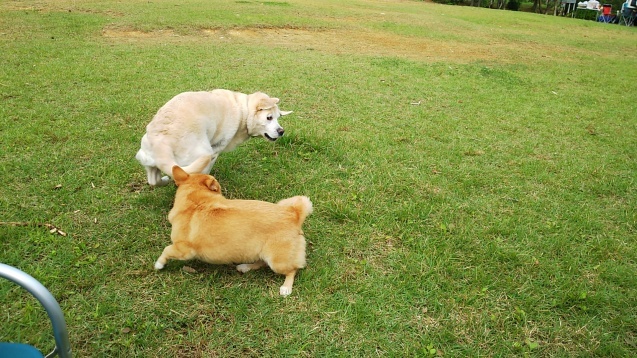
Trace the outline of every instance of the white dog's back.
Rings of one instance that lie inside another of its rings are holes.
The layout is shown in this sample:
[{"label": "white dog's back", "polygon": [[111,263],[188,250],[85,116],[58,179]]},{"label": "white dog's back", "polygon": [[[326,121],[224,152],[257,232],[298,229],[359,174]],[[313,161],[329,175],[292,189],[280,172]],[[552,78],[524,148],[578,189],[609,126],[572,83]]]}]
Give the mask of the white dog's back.
[{"label": "white dog's back", "polygon": [[262,136],[272,141],[283,135],[283,130],[278,123],[277,118],[292,112],[279,111],[277,104],[279,100],[258,92],[249,95],[222,89],[207,92],[185,92],[177,95],[160,108],[146,129],[146,133],[142,138],[141,147],[136,156],[137,160],[145,166],[149,185],[166,185],[170,177],[161,177],[161,171],[170,175],[173,166],[178,165],[189,173],[209,173],[220,152],[230,150],[253,136]]}]

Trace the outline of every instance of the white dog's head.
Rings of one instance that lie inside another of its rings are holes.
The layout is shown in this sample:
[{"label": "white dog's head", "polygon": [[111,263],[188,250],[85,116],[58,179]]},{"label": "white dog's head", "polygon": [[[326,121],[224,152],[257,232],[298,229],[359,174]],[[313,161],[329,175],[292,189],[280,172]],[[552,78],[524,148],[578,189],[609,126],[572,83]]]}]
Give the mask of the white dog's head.
[{"label": "white dog's head", "polygon": [[279,125],[278,120],[279,117],[292,113],[292,111],[280,111],[277,105],[279,98],[272,98],[263,93],[258,92],[253,94],[249,95],[249,106],[251,111],[248,117],[247,126],[249,135],[254,137],[261,136],[271,141],[275,141],[284,134],[284,129]]}]

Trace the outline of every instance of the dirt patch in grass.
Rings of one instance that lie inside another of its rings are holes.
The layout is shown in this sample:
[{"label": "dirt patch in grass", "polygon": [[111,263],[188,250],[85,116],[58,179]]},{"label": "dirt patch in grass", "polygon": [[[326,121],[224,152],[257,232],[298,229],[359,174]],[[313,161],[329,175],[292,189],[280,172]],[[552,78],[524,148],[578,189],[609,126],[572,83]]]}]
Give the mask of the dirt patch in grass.
[{"label": "dirt patch in grass", "polygon": [[238,28],[236,29],[204,29],[193,35],[181,35],[172,30],[161,30],[149,32],[115,29],[106,29],[102,32],[104,37],[116,40],[139,41],[172,41],[205,40],[223,43],[265,45],[296,50],[312,50],[335,54],[351,54],[375,56],[392,56],[427,62],[443,61],[464,63],[476,61],[491,61],[506,62],[513,54],[504,54],[508,52],[505,47],[494,44],[471,44],[448,41],[439,41],[423,38],[400,36],[395,34],[357,30],[332,29],[328,30],[316,30],[300,28]]},{"label": "dirt patch in grass", "polygon": [[417,60],[449,60],[453,59],[463,62],[467,60],[490,59],[494,57],[488,49],[473,48],[420,38],[409,38],[385,33],[344,30],[313,31],[302,29],[242,29],[229,31],[225,34],[213,32],[210,37],[226,38],[230,40],[254,42],[298,49],[307,49],[338,54],[359,54],[375,56],[393,56],[409,58]]}]

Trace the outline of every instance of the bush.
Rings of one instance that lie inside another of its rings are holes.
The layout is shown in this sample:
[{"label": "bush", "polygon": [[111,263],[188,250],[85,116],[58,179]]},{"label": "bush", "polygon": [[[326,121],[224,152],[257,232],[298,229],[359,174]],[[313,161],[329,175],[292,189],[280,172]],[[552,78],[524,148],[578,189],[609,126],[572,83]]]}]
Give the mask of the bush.
[{"label": "bush", "polygon": [[518,11],[520,7],[520,2],[519,2],[515,0],[511,0],[507,3],[506,8],[507,10]]}]

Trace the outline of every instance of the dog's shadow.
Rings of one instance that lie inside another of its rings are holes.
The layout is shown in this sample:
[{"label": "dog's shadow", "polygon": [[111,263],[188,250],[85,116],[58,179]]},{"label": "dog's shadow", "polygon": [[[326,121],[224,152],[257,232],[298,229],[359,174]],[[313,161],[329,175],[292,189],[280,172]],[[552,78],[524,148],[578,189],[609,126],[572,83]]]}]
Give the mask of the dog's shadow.
[{"label": "dog's shadow", "polygon": [[[165,275],[183,274],[196,280],[211,282],[216,285],[223,284],[239,285],[248,283],[255,286],[266,285],[274,285],[282,283],[283,276],[274,272],[267,266],[257,270],[253,270],[246,273],[242,273],[236,270],[236,264],[212,264],[197,260],[180,261],[171,259],[164,269],[158,272]],[[298,278],[303,270],[301,270],[297,274]]]},{"label": "dog's shadow", "polygon": [[301,188],[293,183],[298,182],[304,182],[307,178],[307,174],[320,163],[340,163],[342,159],[340,153],[331,149],[334,143],[318,138],[309,138],[305,136],[296,134],[286,135],[272,143],[260,140],[253,140],[230,152],[221,154],[210,173],[220,182],[223,194],[228,198],[237,199],[253,199],[271,201],[280,199],[277,195],[296,195]]},{"label": "dog's shadow", "polygon": [[[301,134],[287,134],[274,142],[268,142],[264,140],[254,139],[243,144],[237,148],[229,152],[222,153],[211,170],[210,174],[220,181],[222,187],[233,187],[245,183],[257,183],[267,178],[267,172],[272,172],[275,178],[278,170],[294,169],[302,175],[305,166],[312,167],[315,161],[328,161],[332,163],[338,163],[343,161],[341,152],[333,150],[335,144],[329,140],[323,138],[307,137]],[[137,164],[138,172],[128,186],[129,192],[139,194],[143,204],[163,204],[154,200],[144,202],[143,197],[152,196],[157,198],[174,196],[176,187],[172,181],[165,187],[151,187],[147,182],[142,168]]]},{"label": "dog's shadow", "polygon": [[130,194],[135,197],[131,200],[138,209],[153,212],[162,215],[167,215],[168,211],[173,207],[176,190],[176,186],[173,181],[169,185],[162,187],[151,187],[140,175],[140,179],[136,178],[134,182],[128,185]]}]

